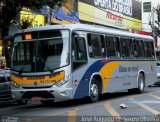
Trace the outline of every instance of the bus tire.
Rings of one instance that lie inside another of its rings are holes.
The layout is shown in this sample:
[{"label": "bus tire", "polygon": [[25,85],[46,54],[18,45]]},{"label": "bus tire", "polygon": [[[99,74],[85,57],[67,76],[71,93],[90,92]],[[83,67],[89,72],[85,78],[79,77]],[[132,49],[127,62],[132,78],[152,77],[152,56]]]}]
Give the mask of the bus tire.
[{"label": "bus tire", "polygon": [[140,73],[138,79],[138,88],[134,89],[136,90],[136,93],[140,94],[144,92],[145,80],[144,75]]},{"label": "bus tire", "polygon": [[53,105],[54,101],[55,100],[41,100],[40,102],[44,105],[46,106],[51,105]]},{"label": "bus tire", "polygon": [[97,102],[99,100],[100,94],[100,84],[97,79],[93,78],[91,82],[90,89],[90,97],[89,95],[90,102]]}]

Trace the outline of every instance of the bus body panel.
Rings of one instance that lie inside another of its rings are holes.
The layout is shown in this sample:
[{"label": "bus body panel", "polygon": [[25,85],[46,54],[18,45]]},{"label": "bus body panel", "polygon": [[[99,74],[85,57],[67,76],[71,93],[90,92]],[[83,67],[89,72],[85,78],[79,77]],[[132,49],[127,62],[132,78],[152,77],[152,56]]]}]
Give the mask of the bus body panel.
[{"label": "bus body panel", "polygon": [[[155,61],[149,61],[145,63],[142,61],[127,61],[103,60],[99,60],[92,64],[86,71],[82,77],[81,81],[77,80],[78,77],[82,75],[80,75],[83,70],[77,72],[72,74],[76,76],[74,77],[77,78],[73,80],[75,80],[79,81],[79,82],[75,92],[74,98],[81,98],[85,96],[89,95],[89,83],[91,80],[93,72],[94,73],[99,72],[101,75],[103,79],[103,93],[112,92],[128,89],[137,88],[138,86],[138,78],[139,74],[141,71],[144,72],[145,76],[145,84],[146,86],[153,85],[155,80],[156,80],[155,71]],[[147,63],[148,65],[145,64]]]}]

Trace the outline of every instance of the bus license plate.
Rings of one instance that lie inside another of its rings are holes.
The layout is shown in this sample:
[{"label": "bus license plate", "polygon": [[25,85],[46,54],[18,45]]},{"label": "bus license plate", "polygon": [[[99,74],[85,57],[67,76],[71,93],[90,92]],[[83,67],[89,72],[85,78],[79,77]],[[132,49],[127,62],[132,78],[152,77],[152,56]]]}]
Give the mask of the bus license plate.
[{"label": "bus license plate", "polygon": [[42,97],[32,97],[32,101],[41,101],[42,99]]}]

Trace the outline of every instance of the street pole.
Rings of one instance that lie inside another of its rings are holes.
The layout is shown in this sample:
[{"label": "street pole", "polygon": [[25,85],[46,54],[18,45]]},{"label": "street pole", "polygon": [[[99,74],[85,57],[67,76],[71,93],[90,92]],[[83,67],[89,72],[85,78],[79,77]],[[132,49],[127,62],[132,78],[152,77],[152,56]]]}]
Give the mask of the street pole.
[{"label": "street pole", "polygon": [[46,6],[46,10],[47,18],[47,24],[50,25],[51,23],[51,8],[48,6]]},{"label": "street pole", "polygon": [[154,21],[155,23],[154,12],[155,14],[154,7],[152,7],[151,14],[151,19],[152,23],[151,21],[152,32],[152,36],[154,36],[155,32]]}]

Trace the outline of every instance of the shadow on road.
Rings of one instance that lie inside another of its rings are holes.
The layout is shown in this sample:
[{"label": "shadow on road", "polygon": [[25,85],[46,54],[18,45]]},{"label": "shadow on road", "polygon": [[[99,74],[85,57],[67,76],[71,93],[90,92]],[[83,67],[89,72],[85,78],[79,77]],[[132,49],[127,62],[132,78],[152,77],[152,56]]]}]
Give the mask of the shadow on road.
[{"label": "shadow on road", "polygon": [[[33,105],[29,106],[24,106],[23,109],[25,108],[26,109],[32,109],[36,108],[35,109],[40,107],[41,108],[47,108],[45,107],[49,108],[47,107],[52,108],[70,108],[83,105],[89,105],[93,103],[90,103],[88,98],[81,98],[83,99],[68,100],[66,101],[56,102],[51,105],[42,105],[39,101],[38,104]],[[100,99],[97,103],[99,102],[111,100],[121,98],[130,96],[134,95],[136,95],[128,92],[127,93],[127,89],[126,91],[117,92],[113,93],[108,93],[101,95]],[[148,91],[144,92],[147,93],[147,92]]]},{"label": "shadow on road", "polygon": [[14,101],[0,101],[0,108],[10,107],[14,106],[18,106],[18,104]]},{"label": "shadow on road", "polygon": [[[69,100],[60,102],[56,102],[51,105],[45,105],[45,106],[40,103],[41,102],[30,101],[27,105],[23,105],[18,107],[18,103],[17,105],[16,102],[6,103],[1,103],[0,101],[0,108],[9,107],[15,106],[19,108],[20,109],[29,109],[44,108],[48,107],[51,108],[69,108],[78,106],[83,105],[93,104],[88,102],[90,101],[86,98],[81,98],[83,99]],[[117,99],[119,98],[128,97],[133,95],[137,95],[133,93],[130,93],[126,90],[122,90],[124,91],[121,91],[113,93],[109,93],[103,94],[100,98],[100,99],[97,103],[99,102]],[[154,88],[159,88],[159,86],[150,86],[151,88],[156,87]],[[151,91],[149,90],[148,90],[143,93],[147,93]]]}]

